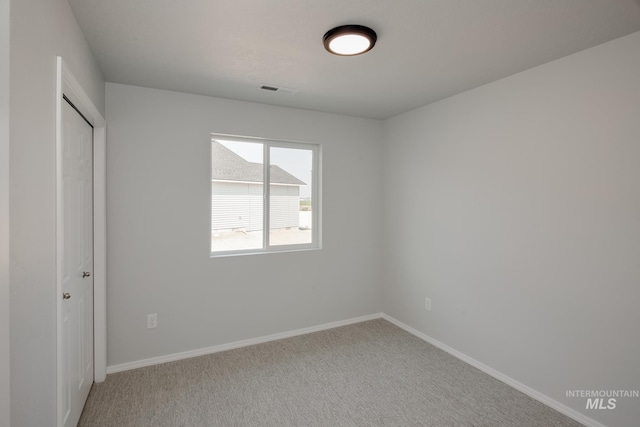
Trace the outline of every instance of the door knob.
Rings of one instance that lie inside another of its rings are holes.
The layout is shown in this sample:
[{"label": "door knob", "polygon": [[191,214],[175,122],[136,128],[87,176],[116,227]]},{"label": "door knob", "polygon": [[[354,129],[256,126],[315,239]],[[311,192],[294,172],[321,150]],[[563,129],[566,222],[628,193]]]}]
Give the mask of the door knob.
[{"label": "door knob", "polygon": [[91,275],[91,273],[89,272],[83,272],[82,278],[90,277]]},{"label": "door knob", "polygon": [[64,293],[63,295],[63,299],[65,299],[66,300],[71,298],[71,297],[70,293]]}]

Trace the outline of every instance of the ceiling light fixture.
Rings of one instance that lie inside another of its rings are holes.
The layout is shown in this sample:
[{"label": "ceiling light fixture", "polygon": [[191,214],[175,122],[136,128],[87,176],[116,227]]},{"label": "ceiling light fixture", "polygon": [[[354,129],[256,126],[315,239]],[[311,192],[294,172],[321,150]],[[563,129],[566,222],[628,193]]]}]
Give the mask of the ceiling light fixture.
[{"label": "ceiling light fixture", "polygon": [[353,56],[362,54],[372,49],[376,42],[377,36],[373,30],[367,27],[358,25],[343,25],[330,30],[324,35],[323,40],[325,49],[332,54],[344,56]]}]

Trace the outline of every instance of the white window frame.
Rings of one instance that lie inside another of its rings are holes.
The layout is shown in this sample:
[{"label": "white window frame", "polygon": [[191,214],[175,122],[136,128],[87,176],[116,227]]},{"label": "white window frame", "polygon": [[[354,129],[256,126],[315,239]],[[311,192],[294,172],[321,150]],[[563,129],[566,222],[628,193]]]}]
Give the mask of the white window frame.
[{"label": "white window frame", "polygon": [[[209,143],[209,159],[211,159],[211,141],[216,140],[262,144],[263,150],[263,247],[259,248],[237,250],[219,251],[210,251],[210,258],[232,256],[315,250],[322,249],[321,219],[322,215],[321,191],[322,149],[321,145],[316,143],[277,140],[264,138],[211,133]],[[307,244],[278,245],[273,247],[269,245],[270,232],[269,228],[270,218],[270,151],[271,147],[276,148],[303,149],[312,151],[312,187],[311,191],[312,203],[312,242]],[[211,210],[209,218],[213,215],[213,207],[211,201],[211,187],[209,193]],[[208,229],[211,235],[211,218]]]}]

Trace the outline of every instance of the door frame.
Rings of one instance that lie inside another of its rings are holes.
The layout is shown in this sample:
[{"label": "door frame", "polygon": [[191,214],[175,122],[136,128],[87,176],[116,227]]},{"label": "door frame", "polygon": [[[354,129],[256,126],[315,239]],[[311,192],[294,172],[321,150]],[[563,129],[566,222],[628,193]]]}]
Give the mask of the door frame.
[{"label": "door frame", "polygon": [[60,56],[57,56],[56,116],[56,294],[56,338],[57,418],[57,425],[61,427],[62,419],[62,362],[62,260],[64,223],[62,215],[63,202],[62,195],[63,180],[62,175],[62,109],[65,95],[94,127],[93,144],[93,189],[94,253],[94,382],[103,382],[106,377],[106,220],[106,121]]}]

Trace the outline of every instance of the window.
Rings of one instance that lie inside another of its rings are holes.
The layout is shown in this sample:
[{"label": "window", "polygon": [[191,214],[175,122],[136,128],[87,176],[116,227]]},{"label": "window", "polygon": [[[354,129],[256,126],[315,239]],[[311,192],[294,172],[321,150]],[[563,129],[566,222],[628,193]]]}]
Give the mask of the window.
[{"label": "window", "polygon": [[320,207],[319,190],[319,145],[234,137],[223,135],[212,135],[211,144],[212,183],[211,190],[211,256],[320,248],[319,220]]}]

